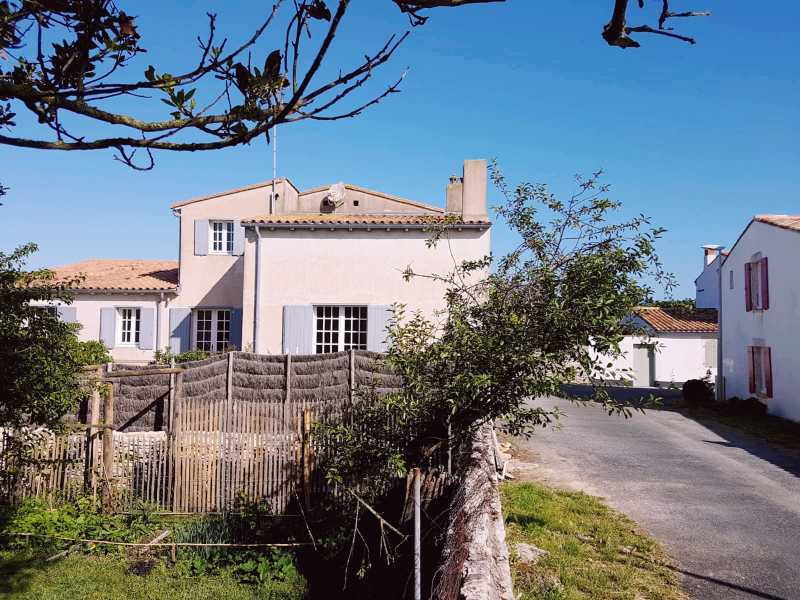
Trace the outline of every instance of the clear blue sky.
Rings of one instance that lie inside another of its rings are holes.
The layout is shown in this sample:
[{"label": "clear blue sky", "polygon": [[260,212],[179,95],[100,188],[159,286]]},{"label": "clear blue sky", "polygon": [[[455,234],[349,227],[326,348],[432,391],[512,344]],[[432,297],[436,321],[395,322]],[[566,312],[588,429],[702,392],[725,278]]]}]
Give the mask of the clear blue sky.
[{"label": "clear blue sky", "polygon": [[[788,0],[771,2],[767,11],[756,2],[723,2],[719,0],[675,0],[675,8],[711,9],[713,17],[678,22],[682,31],[698,37],[697,45],[642,35],[643,48],[624,51],[607,47],[598,33],[608,18],[612,0],[547,2],[536,0],[510,0],[506,3],[432,12],[429,24],[417,30],[377,80],[386,81],[410,66],[402,91],[356,119],[333,123],[302,123],[281,129],[279,173],[304,188],[342,180],[429,202],[443,203],[446,180],[466,158],[496,158],[511,181],[549,182],[555,191],[569,192],[572,174],[604,169],[614,197],[622,201],[629,213],[645,213],[670,231],[659,248],[667,267],[679,277],[678,297],[691,296],[704,242],[730,245],[754,213],[800,213],[800,85],[797,34],[800,6]],[[87,258],[175,258],[177,225],[168,208],[171,202],[271,178],[271,150],[262,141],[250,147],[205,154],[159,154],[154,172],[134,172],[112,160],[111,153],[60,153],[0,147],[0,181],[12,189],[0,211],[3,251],[30,240],[41,246],[34,266],[63,264]],[[196,61],[195,36],[204,30],[206,11],[218,11],[220,31],[240,40],[268,2],[148,2],[129,4],[149,53],[144,60],[178,68]],[[379,43],[387,32],[407,29],[407,22],[387,1],[352,2],[352,16],[339,37],[330,67],[348,66]],[[494,231],[494,252],[508,250],[512,238],[502,226]]]}]

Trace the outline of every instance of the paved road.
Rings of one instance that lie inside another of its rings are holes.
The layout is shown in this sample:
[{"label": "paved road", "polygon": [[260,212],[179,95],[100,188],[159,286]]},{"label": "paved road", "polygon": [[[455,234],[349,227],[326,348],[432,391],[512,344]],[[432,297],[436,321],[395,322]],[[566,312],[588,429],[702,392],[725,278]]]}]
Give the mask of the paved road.
[{"label": "paved road", "polygon": [[712,430],[673,411],[651,411],[628,420],[607,415],[597,407],[577,406],[560,399],[551,399],[543,404],[560,408],[566,413],[561,430],[538,433],[529,441],[517,440],[524,449],[519,459],[534,462],[520,465],[523,478],[527,469],[535,477],[604,497],[610,505],[630,516],[663,543],[683,573],[686,591],[697,600],[737,600],[741,599],[800,600],[800,459],[788,457],[729,429],[717,426]]}]

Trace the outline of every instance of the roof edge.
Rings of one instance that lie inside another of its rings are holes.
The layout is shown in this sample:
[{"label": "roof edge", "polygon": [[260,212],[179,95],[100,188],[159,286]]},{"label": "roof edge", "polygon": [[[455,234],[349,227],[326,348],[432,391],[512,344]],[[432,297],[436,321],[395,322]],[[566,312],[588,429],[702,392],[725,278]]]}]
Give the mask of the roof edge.
[{"label": "roof edge", "polygon": [[[345,188],[360,192],[374,195],[383,198],[411,206],[422,208],[440,213],[444,213],[445,209],[441,207],[409,199],[383,192],[348,183],[344,183]],[[300,196],[319,192],[328,189],[330,185],[322,185],[299,193]]]},{"label": "roof edge", "polygon": [[[176,202],[170,205],[171,209],[180,208],[187,205],[247,191],[268,187],[272,186],[273,180],[268,180],[260,182],[204,196],[196,197],[181,201]],[[279,178],[274,180],[276,184],[285,182],[292,186],[300,194],[298,188],[287,178]]]}]

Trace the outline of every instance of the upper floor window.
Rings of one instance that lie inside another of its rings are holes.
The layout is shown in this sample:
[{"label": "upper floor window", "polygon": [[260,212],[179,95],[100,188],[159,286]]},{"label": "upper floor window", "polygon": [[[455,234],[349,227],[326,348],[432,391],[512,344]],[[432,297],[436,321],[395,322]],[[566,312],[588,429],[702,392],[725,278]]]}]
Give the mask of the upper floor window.
[{"label": "upper floor window", "polygon": [[734,274],[733,270],[729,270],[729,289],[732,290],[734,289]]},{"label": "upper floor window", "polygon": [[141,309],[137,308],[118,308],[118,313],[117,344],[133,346],[138,345],[140,341],[141,325]]},{"label": "upper floor window", "polygon": [[768,266],[768,259],[765,257],[751,262],[745,263],[745,298],[747,311],[758,310],[765,310],[769,308],[769,289]]},{"label": "upper floor window", "polygon": [[234,250],[234,225],[233,221],[209,221],[210,230],[209,243],[209,252],[216,254],[232,254]]},{"label": "upper floor window", "polygon": [[209,352],[223,352],[228,349],[230,338],[231,311],[227,309],[198,309],[195,314],[195,349]]},{"label": "upper floor window", "polygon": [[368,315],[366,306],[317,306],[315,310],[316,314],[315,341],[315,353],[326,353],[350,350],[367,350],[367,327]]}]

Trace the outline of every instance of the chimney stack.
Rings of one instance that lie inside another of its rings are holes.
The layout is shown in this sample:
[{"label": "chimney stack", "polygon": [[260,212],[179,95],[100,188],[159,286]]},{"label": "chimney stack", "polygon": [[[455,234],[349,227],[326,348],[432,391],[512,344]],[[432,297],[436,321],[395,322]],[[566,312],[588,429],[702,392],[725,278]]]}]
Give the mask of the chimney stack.
[{"label": "chimney stack", "polygon": [[708,244],[703,246],[702,247],[704,251],[704,267],[712,263],[720,254],[724,247],[720,245],[712,245]]},{"label": "chimney stack", "polygon": [[454,175],[450,177],[450,181],[447,187],[446,200],[446,210],[448,214],[456,214],[461,215],[463,207],[463,179]]},{"label": "chimney stack", "polygon": [[464,220],[487,220],[487,161],[483,159],[478,160],[466,160],[464,163],[463,178],[462,209],[462,215]]}]

